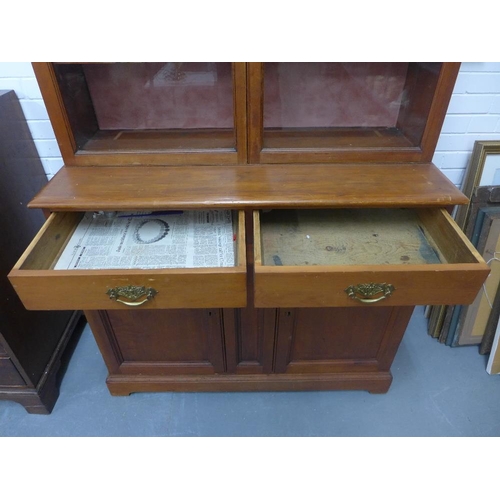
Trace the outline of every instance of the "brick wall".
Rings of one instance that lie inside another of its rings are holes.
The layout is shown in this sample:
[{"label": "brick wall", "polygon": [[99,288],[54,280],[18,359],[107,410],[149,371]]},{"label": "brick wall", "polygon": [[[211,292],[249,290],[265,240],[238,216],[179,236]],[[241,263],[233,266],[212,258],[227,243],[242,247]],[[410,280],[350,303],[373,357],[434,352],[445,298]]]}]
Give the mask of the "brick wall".
[{"label": "brick wall", "polygon": [[0,89],[5,90],[14,90],[19,100],[38,151],[44,169],[49,179],[60,169],[63,164],[58,145],[43,102],[41,94],[30,63],[4,62],[0,62]]},{"label": "brick wall", "polygon": [[[460,187],[472,151],[474,140],[500,140],[500,63],[463,63],[456,84],[433,161],[447,176],[450,180]],[[49,179],[56,173],[63,164],[55,138],[30,63],[0,63],[0,89],[15,90],[19,98],[41,158],[42,163]]]},{"label": "brick wall", "polygon": [[447,176],[450,180],[460,187],[476,140],[500,140],[500,63],[462,63],[461,67],[436,149],[433,161]]}]

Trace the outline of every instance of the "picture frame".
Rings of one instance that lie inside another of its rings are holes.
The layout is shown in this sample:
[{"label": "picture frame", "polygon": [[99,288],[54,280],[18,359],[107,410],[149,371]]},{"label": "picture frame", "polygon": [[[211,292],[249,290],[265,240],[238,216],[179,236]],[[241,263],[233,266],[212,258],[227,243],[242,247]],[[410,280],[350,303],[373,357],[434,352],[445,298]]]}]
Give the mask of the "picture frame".
[{"label": "picture frame", "polygon": [[488,361],[486,369],[487,373],[491,375],[495,375],[500,374],[500,323],[496,329],[493,340],[491,350]]},{"label": "picture frame", "polygon": [[[488,212],[489,214],[486,218],[491,223],[500,210],[500,186],[477,186],[470,199],[468,219],[462,230],[479,252],[483,254],[485,244],[490,232],[491,226],[483,227],[484,217]],[[441,331],[439,334],[439,341],[449,346],[461,345],[465,338],[460,339],[457,335],[457,328],[463,311],[470,309],[470,306],[456,305],[451,306],[441,306],[445,311]],[[475,337],[473,342],[466,342],[466,344],[482,342],[482,340]]]},{"label": "picture frame", "polygon": [[[462,189],[463,193],[470,199],[473,195],[477,187],[483,186],[500,185],[500,141],[486,140],[488,141],[475,141],[470,162],[466,171]],[[455,218],[456,223],[463,229],[467,224],[470,213],[470,203],[458,207]]]},{"label": "picture frame", "polygon": [[453,335],[452,346],[473,345],[481,343],[486,329],[487,323],[492,313],[492,303],[496,297],[500,282],[500,266],[498,260],[494,260],[495,256],[500,250],[500,207],[499,206],[482,211],[483,217],[477,217],[480,226],[483,226],[483,239],[487,239],[481,243],[477,242],[475,246],[486,262],[490,263],[491,272],[486,281],[483,287],[472,304],[460,306],[460,311],[456,330]]},{"label": "picture frame", "polygon": [[[459,227],[465,232],[471,215],[472,203],[472,199],[478,187],[487,186],[500,185],[500,141],[490,140],[475,141],[471,158],[468,165],[462,185],[462,191],[470,200],[468,204],[459,206],[455,208],[454,218]],[[433,338],[438,338],[440,342],[450,345],[451,339],[449,335],[449,328],[451,315],[455,308],[454,306],[434,306],[432,309],[434,322],[429,321],[428,332]]]}]

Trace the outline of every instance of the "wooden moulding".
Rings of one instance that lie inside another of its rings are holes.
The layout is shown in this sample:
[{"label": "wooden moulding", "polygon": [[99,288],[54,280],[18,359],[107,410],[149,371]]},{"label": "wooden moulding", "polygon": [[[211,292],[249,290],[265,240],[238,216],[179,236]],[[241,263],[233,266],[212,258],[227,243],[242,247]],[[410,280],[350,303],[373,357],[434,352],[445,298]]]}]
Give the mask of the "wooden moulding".
[{"label": "wooden moulding", "polygon": [[106,292],[109,288],[128,285],[147,286],[155,288],[159,293],[151,300],[142,305],[141,309],[229,307],[245,307],[247,302],[246,281],[246,264],[244,212],[237,213],[236,266],[229,268],[200,268],[144,270],[137,269],[125,270],[53,270],[54,265],[83,214],[79,213],[53,213],[9,274],[10,280],[27,309],[44,310],[89,309],[127,309],[126,305],[110,300]]},{"label": "wooden moulding", "polygon": [[270,208],[401,207],[445,207],[467,203],[468,199],[432,163],[394,165],[389,164],[287,165],[245,165],[189,167],[63,167],[51,181],[30,203],[28,207],[64,211],[156,209],[219,209]]},{"label": "wooden moulding", "polygon": [[390,371],[382,372],[356,373],[294,374],[249,375],[238,374],[210,375],[199,376],[179,375],[167,376],[113,375],[108,376],[106,383],[111,394],[115,396],[124,396],[136,392],[178,391],[185,392],[256,391],[302,391],[335,390],[366,390],[372,393],[387,393],[392,382],[392,376]]},{"label": "wooden moulding", "polygon": [[184,131],[138,130],[126,131],[98,131],[87,143],[84,148],[79,154],[83,155],[95,153],[99,154],[112,152],[119,154],[140,153],[141,149],[160,152],[165,149],[184,154],[194,150],[205,151],[212,149],[228,152],[235,151],[233,130],[194,130],[188,134]]},{"label": "wooden moulding", "polygon": [[339,148],[345,148],[349,146],[354,142],[365,148],[395,148],[411,150],[415,149],[408,139],[396,129],[376,128],[365,129],[361,128],[346,129],[342,128],[338,130],[324,129],[312,130],[308,129],[276,130],[271,129],[265,131],[265,150],[269,153],[273,151],[277,152],[292,148],[290,146],[292,143],[294,149],[312,149],[325,150],[332,147]]}]

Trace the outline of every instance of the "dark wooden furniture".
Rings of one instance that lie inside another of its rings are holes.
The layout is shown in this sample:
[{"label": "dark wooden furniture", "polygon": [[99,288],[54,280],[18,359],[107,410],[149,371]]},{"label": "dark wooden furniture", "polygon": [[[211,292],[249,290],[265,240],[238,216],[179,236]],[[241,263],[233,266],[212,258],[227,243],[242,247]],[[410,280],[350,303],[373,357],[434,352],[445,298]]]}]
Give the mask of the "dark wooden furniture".
[{"label": "dark wooden furniture", "polygon": [[[359,389],[385,393],[392,382],[390,368],[415,304],[471,303],[490,270],[450,217],[447,210],[468,201],[430,161],[460,65],[453,63],[237,63],[229,67],[213,63],[107,63],[103,65],[45,63],[33,65],[66,165],[29,205],[54,212],[9,275],[24,304],[33,309],[83,308],[109,370],[107,385],[112,394],[123,395],[136,391],[305,390]],[[52,266],[84,211],[197,209],[233,209],[236,260],[233,268],[53,271]],[[143,286],[147,284],[160,292],[136,309],[108,299],[106,291],[119,285]],[[131,101],[142,103],[140,110],[127,106]]]},{"label": "dark wooden furniture", "polygon": [[2,243],[0,255],[0,400],[13,400],[23,405],[29,413],[49,414],[58,398],[62,359],[70,354],[70,339],[76,337],[75,328],[82,313],[71,311],[29,311],[25,309],[7,278],[8,273],[26,246],[45,222],[45,218],[40,210],[29,210],[25,207],[30,200],[46,183],[46,177],[19,103],[14,91],[2,90],[0,94],[0,165],[2,178],[0,184],[0,198],[2,205],[0,216],[0,227]]}]

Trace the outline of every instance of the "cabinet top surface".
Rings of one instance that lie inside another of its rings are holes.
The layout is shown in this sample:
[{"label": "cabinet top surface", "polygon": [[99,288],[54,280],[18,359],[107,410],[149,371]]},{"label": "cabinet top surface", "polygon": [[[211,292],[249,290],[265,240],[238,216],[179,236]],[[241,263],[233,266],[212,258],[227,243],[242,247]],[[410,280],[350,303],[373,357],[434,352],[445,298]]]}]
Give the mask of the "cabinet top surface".
[{"label": "cabinet top surface", "polygon": [[398,165],[388,164],[282,165],[253,165],[194,167],[63,167],[42,191],[28,205],[33,208],[43,208],[59,211],[155,209],[181,208],[185,209],[228,208],[232,209],[255,208],[298,208],[447,206],[467,203],[468,199],[431,163]]}]

